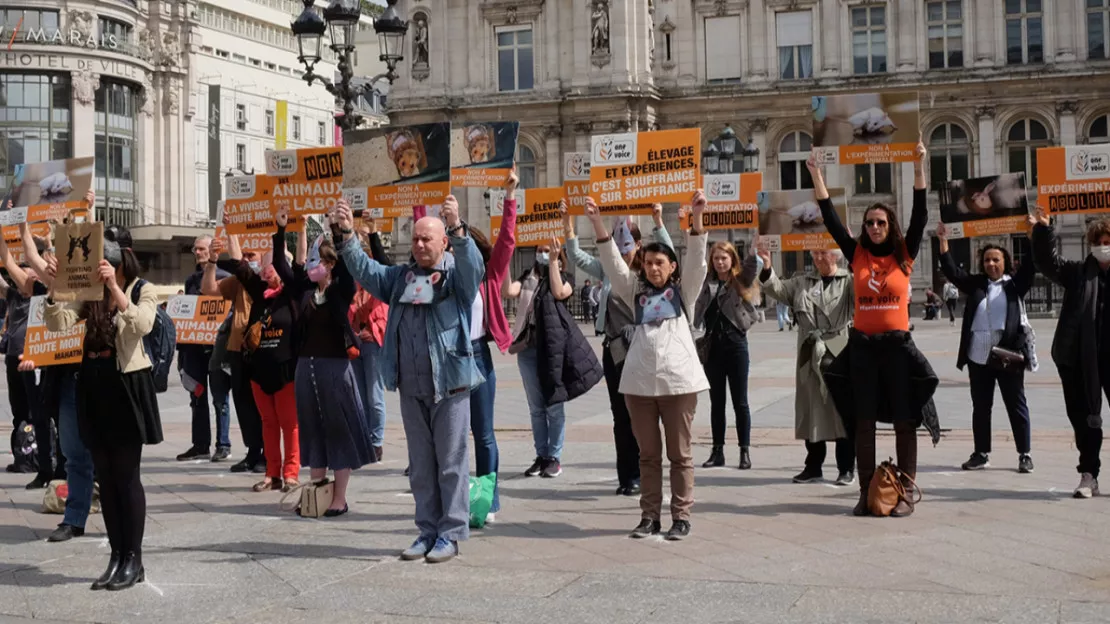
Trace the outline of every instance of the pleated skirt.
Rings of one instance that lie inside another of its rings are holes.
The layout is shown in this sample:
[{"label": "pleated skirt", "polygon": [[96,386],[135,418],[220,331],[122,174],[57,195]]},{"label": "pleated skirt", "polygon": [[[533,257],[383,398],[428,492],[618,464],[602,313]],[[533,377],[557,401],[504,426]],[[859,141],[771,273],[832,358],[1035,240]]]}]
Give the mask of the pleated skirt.
[{"label": "pleated skirt", "polygon": [[356,469],[370,463],[374,456],[370,434],[353,368],[348,359],[303,357],[298,360],[295,377],[295,392],[298,418],[300,448],[302,465],[312,468],[328,468],[333,470]]}]

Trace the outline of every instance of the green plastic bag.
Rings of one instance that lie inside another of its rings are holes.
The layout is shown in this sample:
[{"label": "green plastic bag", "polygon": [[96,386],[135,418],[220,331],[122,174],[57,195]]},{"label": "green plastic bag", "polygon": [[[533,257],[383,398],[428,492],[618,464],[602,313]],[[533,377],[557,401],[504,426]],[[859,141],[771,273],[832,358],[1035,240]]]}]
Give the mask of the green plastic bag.
[{"label": "green plastic bag", "polygon": [[486,522],[486,518],[492,506],[494,492],[497,476],[495,472],[481,477],[470,477],[469,484],[470,515],[469,526],[473,528],[483,528]]}]

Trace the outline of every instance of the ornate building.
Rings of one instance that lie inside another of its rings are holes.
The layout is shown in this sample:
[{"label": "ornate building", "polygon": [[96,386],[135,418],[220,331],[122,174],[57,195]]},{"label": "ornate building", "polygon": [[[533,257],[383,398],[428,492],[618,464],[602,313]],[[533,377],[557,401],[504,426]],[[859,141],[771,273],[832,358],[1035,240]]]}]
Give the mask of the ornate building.
[{"label": "ornate building", "polygon": [[[804,162],[810,148],[810,96],[822,94],[884,90],[919,91],[922,133],[931,153],[931,175],[934,182],[1023,170],[1034,183],[1036,147],[1110,141],[1110,44],[1110,0],[436,0],[400,0],[407,18],[426,27],[427,51],[413,51],[390,96],[391,120],[399,124],[444,120],[519,119],[522,125],[518,157],[525,186],[549,186],[561,183],[562,153],[587,149],[591,133],[699,126],[707,143],[727,126],[759,148],[765,188],[800,188],[810,184]],[[827,168],[830,185],[846,187],[857,227],[863,207],[878,200],[897,204],[908,218],[912,168],[909,164]],[[1063,217],[1064,252],[1073,258],[1085,253],[1082,217]],[[933,284],[933,252],[924,248],[914,283],[919,289]],[[482,193],[466,192],[470,220],[478,224],[485,218]],[[969,267],[980,240],[953,242],[954,254]],[[1029,254],[1024,235],[1005,241],[1020,262]],[[788,254],[778,262],[787,273],[803,266],[805,256]],[[933,194],[933,223],[938,218]]]}]

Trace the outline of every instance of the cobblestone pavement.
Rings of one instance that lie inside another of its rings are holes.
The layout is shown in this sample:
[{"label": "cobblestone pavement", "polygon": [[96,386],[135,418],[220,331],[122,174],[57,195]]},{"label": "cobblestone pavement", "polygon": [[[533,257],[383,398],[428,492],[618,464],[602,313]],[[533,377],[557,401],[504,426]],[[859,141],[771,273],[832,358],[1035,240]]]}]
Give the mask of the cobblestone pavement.
[{"label": "cobblestone pavement", "polygon": [[[603,384],[569,406],[564,474],[556,479],[528,479],[519,475],[533,458],[526,406],[513,357],[498,357],[498,434],[501,451],[503,509],[494,525],[473,533],[456,561],[437,566],[399,561],[396,554],[413,540],[412,501],[403,475],[405,448],[395,397],[390,395],[385,462],[357,472],[350,487],[351,513],[337,520],[304,520],[279,511],[279,494],[250,492],[254,477],[228,474],[228,464],[173,461],[189,444],[188,404],[180,388],[162,396],[167,442],[147,449],[144,470],[149,515],[145,544],[147,583],[122,593],[89,592],[88,584],[103,569],[108,553],[100,515],[90,517],[87,536],[56,545],[43,541],[61,517],[39,514],[42,492],[22,489],[30,476],[0,473],[0,622],[219,622],[406,623],[439,621],[556,623],[719,622],[1069,622],[1110,622],[1110,498],[1073,500],[1076,457],[1048,347],[1053,323],[1038,321],[1043,369],[1027,381],[1034,428],[1035,474],[1019,475],[1005,414],[996,400],[994,468],[969,474],[957,469],[971,451],[970,410],[966,376],[954,368],[958,332],[946,322],[919,323],[915,337],[943,379],[936,399],[944,427],[952,429],[935,449],[922,433],[919,481],[926,495],[916,514],[906,519],[853,518],[848,514],[858,493],[828,484],[794,485],[789,478],[800,469],[805,449],[792,439],[794,335],[763,324],[751,337],[753,361],[750,395],[754,421],[752,471],[698,468],[692,536],[680,543],[625,538],[640,516],[636,499],[615,496],[611,420]],[[703,397],[695,424],[697,466],[709,452],[708,399]],[[880,434],[879,455],[894,454],[890,432]],[[731,467],[738,459],[735,445],[726,450]],[[6,440],[10,426],[7,412],[0,434]]]}]

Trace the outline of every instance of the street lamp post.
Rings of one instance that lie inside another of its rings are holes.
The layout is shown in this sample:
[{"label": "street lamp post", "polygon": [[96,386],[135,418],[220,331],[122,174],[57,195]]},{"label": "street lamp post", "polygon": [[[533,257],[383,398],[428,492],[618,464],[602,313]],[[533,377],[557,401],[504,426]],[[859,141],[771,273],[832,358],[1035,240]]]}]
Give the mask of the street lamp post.
[{"label": "street lamp post", "polygon": [[[735,131],[727,124],[718,137],[712,140],[702,153],[704,174],[730,174],[735,172],[738,156],[742,157],[742,172],[746,173],[757,171],[759,166],[759,150],[755,145],[753,140],[749,137],[747,145],[737,150],[738,140]],[[734,242],[734,231],[729,229],[728,236],[730,242]]]},{"label": "street lamp post", "polygon": [[[356,129],[363,118],[354,112],[356,99],[380,80],[387,80],[391,84],[396,78],[395,68],[403,59],[404,40],[408,29],[408,23],[400,18],[395,8],[397,0],[387,0],[388,6],[381,16],[375,20],[374,28],[379,40],[380,60],[386,64],[387,71],[372,78],[362,85],[353,85],[353,54],[361,9],[359,0],[332,0],[321,16],[314,8],[315,0],[302,0],[305,8],[290,27],[297,39],[299,52],[298,60],[307,68],[303,78],[310,85],[318,81],[334,96],[343,102],[344,117],[339,123],[344,130]],[[320,59],[324,33],[330,29],[330,48],[337,55],[340,78],[338,85],[313,71]]]}]

